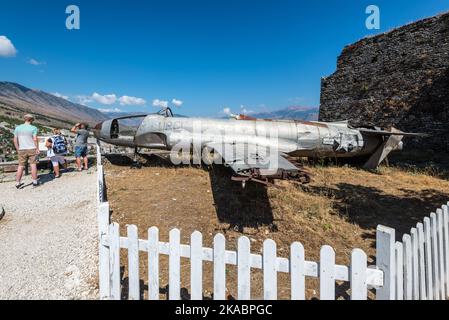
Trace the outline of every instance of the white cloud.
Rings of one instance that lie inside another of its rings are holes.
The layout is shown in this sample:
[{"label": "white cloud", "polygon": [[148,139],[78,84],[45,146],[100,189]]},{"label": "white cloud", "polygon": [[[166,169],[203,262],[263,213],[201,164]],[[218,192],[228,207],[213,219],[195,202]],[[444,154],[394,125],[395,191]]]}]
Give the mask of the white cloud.
[{"label": "white cloud", "polygon": [[119,98],[120,105],[124,106],[125,105],[132,105],[141,106],[146,104],[146,102],[144,99],[140,98],[127,96],[126,95]]},{"label": "white cloud", "polygon": [[5,36],[0,36],[0,57],[15,57],[17,53],[17,51],[12,42]]},{"label": "white cloud", "polygon": [[183,105],[183,101],[177,99],[173,99],[172,102],[173,105],[177,107],[181,107]]},{"label": "white cloud", "polygon": [[[146,104],[146,100],[136,97],[129,96],[125,95],[118,98],[116,94],[110,94],[104,95],[94,92],[91,96],[82,95],[78,95],[74,97],[79,104],[86,105],[89,103],[94,102],[104,105],[112,105],[117,102],[124,106],[132,105],[137,106],[142,106]],[[111,110],[109,109],[103,109],[106,110]]]},{"label": "white cloud", "polygon": [[27,63],[33,65],[37,66],[41,65],[45,65],[47,63],[45,62],[39,61],[35,59],[32,58],[28,60]]},{"label": "white cloud", "polygon": [[250,114],[255,112],[252,110],[245,109],[247,108],[243,105],[240,106],[241,112],[244,115]]},{"label": "white cloud", "polygon": [[239,116],[237,115],[233,113],[232,114],[231,108],[227,107],[224,107],[222,111],[222,113],[232,118],[236,118]]},{"label": "white cloud", "polygon": [[157,99],[154,99],[152,105],[155,107],[159,107],[164,109],[168,108],[168,101],[161,100]]},{"label": "white cloud", "polygon": [[93,102],[92,97],[90,96],[79,95],[75,97],[78,103],[82,105],[87,105],[89,103]]},{"label": "white cloud", "polygon": [[65,95],[61,94],[57,92],[51,94],[55,95],[54,96],[65,99],[65,100],[69,100],[69,97]]},{"label": "white cloud", "polygon": [[95,92],[92,96],[91,98],[95,101],[101,104],[106,105],[110,105],[114,104],[117,100],[117,96],[115,94],[103,95],[99,94]]},{"label": "white cloud", "polygon": [[113,112],[115,113],[122,112],[122,110],[118,108],[104,108],[106,109],[99,108],[101,109],[97,109],[101,112],[105,113],[109,113]]}]

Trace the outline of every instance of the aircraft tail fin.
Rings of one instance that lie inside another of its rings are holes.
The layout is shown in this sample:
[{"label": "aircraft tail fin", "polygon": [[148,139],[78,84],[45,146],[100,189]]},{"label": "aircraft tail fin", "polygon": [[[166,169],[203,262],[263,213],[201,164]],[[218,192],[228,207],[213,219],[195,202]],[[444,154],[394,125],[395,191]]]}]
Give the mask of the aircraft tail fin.
[{"label": "aircraft tail fin", "polygon": [[387,138],[384,141],[375,151],[364,165],[363,168],[366,169],[376,169],[387,157],[391,152],[395,150],[402,149],[402,139],[405,137],[402,135],[400,135],[400,131],[392,127],[391,132],[392,134]]}]

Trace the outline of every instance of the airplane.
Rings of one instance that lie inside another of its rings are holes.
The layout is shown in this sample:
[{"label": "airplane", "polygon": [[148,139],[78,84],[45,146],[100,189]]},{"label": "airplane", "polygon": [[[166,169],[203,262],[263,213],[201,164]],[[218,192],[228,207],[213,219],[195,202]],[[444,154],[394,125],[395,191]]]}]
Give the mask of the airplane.
[{"label": "airplane", "polygon": [[241,182],[244,188],[246,182],[251,181],[268,184],[276,179],[295,180],[304,183],[310,182],[310,175],[293,159],[298,157],[317,158],[360,158],[367,159],[362,168],[375,170],[393,150],[403,150],[403,137],[422,137],[427,135],[416,133],[406,133],[393,128],[385,130],[376,127],[352,128],[347,121],[335,122],[258,119],[242,115],[229,119],[190,118],[175,116],[169,107],[156,113],[127,116],[105,121],[96,125],[93,130],[95,137],[99,140],[112,145],[135,148],[135,156],[140,148],[168,150],[172,153],[199,151],[202,160],[209,159],[205,154],[210,156],[219,163],[231,168],[234,172],[232,179]]}]

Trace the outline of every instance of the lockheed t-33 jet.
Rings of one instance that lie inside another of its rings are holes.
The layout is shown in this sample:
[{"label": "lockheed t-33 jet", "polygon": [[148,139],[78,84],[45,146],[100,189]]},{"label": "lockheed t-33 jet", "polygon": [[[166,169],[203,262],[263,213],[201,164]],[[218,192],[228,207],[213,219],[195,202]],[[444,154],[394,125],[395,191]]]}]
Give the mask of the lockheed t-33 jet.
[{"label": "lockheed t-33 jet", "polygon": [[95,138],[110,144],[138,149],[143,148],[168,150],[172,153],[187,152],[191,155],[199,151],[202,160],[211,159],[208,155],[212,155],[213,161],[229,167],[234,171],[233,180],[241,181],[243,185],[249,180],[266,184],[274,179],[296,180],[306,183],[310,181],[309,175],[294,159],[299,157],[318,158],[359,158],[364,160],[363,168],[374,169],[394,150],[402,150],[402,139],[407,136],[424,136],[421,134],[405,133],[393,128],[386,130],[374,127],[360,128],[353,128],[346,122],[334,122],[330,123],[311,121],[256,119],[243,115],[228,119],[191,118],[174,116],[171,110],[167,108],[155,114],[136,115],[108,120],[97,125],[94,130]]}]

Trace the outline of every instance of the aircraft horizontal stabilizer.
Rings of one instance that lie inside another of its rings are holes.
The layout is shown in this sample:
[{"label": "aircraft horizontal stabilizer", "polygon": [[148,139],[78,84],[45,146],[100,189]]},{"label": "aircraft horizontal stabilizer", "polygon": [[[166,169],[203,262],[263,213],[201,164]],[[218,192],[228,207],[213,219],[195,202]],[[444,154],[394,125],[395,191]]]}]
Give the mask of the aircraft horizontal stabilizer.
[{"label": "aircraft horizontal stabilizer", "polygon": [[394,128],[391,129],[391,131],[381,130],[362,128],[357,129],[362,133],[388,136],[392,136],[394,135],[398,136],[417,137],[427,137],[430,135],[423,133],[406,133]]}]

